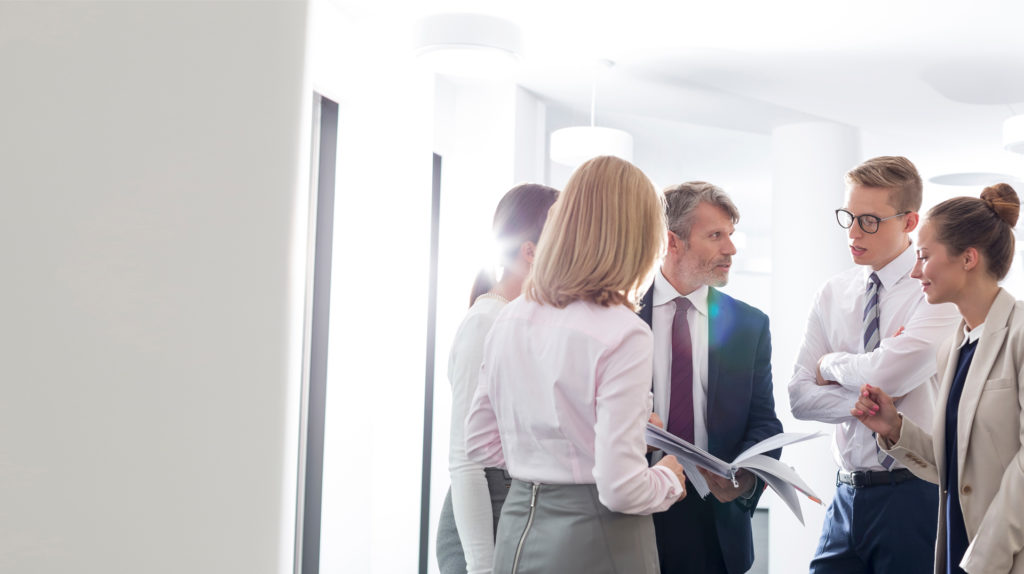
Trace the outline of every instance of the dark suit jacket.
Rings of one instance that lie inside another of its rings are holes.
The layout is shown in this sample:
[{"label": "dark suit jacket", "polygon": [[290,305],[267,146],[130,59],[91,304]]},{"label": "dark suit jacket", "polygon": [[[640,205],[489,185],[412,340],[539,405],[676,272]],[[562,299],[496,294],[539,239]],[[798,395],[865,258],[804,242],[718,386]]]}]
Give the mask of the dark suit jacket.
[{"label": "dark suit jacket", "polygon": [[[710,453],[728,462],[747,448],[760,441],[783,431],[782,425],[775,414],[771,370],[771,346],[768,317],[762,311],[709,287],[708,294],[709,328],[708,345],[708,390],[706,418]],[[754,496],[748,500],[740,498],[724,505],[709,495],[714,507],[715,524],[724,560],[730,573],[744,572],[750,568],[754,559],[751,526],[751,518],[763,489],[763,483],[759,480]],[[643,297],[639,316],[650,325],[652,320],[653,286]],[[767,453],[776,458],[780,457],[781,449]],[[687,540],[679,539],[678,544],[685,545]],[[686,521],[686,516],[679,516],[679,521]]]}]

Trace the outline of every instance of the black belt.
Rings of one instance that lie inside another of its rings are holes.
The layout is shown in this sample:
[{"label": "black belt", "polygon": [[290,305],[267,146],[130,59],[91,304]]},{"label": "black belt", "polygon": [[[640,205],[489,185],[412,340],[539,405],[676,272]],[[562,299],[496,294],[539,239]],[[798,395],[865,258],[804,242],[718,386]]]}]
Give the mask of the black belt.
[{"label": "black belt", "polygon": [[836,485],[845,484],[857,488],[862,488],[881,485],[894,485],[908,480],[914,477],[910,470],[906,469],[897,469],[892,471],[855,471],[849,472],[842,470],[837,471]]},{"label": "black belt", "polygon": [[[503,480],[507,483],[512,480],[512,478],[506,469],[494,467],[487,467],[484,469],[486,477],[496,480]],[[507,489],[510,486],[506,486]]]}]

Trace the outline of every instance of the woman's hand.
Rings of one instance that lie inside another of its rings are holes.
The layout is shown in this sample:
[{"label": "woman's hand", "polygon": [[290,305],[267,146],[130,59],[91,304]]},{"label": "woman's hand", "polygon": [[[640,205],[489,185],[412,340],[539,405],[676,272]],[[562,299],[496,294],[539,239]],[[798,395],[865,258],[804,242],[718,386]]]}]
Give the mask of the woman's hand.
[{"label": "woman's hand", "polygon": [[862,423],[877,434],[885,437],[891,445],[898,442],[901,432],[902,422],[892,398],[879,388],[866,384],[861,387],[860,397],[850,412],[855,417]]},{"label": "woman's hand", "polygon": [[687,496],[685,483],[686,479],[683,468],[674,455],[666,455],[654,466],[664,466],[673,472],[677,477],[682,488],[682,493],[677,500],[681,500]]}]

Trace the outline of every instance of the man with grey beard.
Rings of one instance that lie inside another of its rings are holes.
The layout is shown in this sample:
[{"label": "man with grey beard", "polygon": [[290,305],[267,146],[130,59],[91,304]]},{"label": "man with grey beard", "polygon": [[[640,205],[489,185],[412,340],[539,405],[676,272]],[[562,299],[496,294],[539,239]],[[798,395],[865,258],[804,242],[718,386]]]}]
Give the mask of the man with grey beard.
[{"label": "man with grey beard", "polygon": [[[726,285],[735,249],[731,236],[740,214],[723,190],[706,182],[689,182],[666,189],[667,225],[667,253],[653,285],[643,298],[640,315],[652,328],[654,336],[654,422],[666,421],[667,430],[727,461],[755,443],[783,431],[775,413],[772,386],[769,320],[764,313],[715,289]],[[662,574],[714,573],[735,574],[748,571],[754,561],[751,518],[765,484],[745,470],[737,474],[738,484],[701,470],[713,494],[702,500],[690,484],[686,488],[692,494],[654,518]],[[782,451],[768,453],[777,459]]]}]

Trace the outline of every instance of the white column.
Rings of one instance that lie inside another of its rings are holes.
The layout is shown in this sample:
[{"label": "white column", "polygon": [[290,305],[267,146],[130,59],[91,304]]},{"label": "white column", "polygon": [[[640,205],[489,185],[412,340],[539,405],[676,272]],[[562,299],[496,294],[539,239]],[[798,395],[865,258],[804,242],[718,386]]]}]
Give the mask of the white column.
[{"label": "white column", "polygon": [[307,214],[309,193],[310,87],[305,75],[308,2],[85,2],[0,2],[0,65],[4,80],[0,125],[2,211],[0,215],[0,258],[3,262],[0,429],[0,571],[91,574],[118,572],[279,574],[293,571]]},{"label": "white column", "polygon": [[801,525],[782,503],[772,504],[770,518],[770,572],[777,573],[806,571],[817,545],[826,508],[833,495],[836,468],[831,455],[831,425],[794,420],[790,413],[787,387],[803,335],[805,324],[815,293],[828,278],[853,264],[846,249],[845,233],[836,223],[833,211],[844,203],[844,173],[861,161],[859,130],[844,125],[823,122],[788,125],[777,128],[772,133],[773,188],[772,215],[772,313],[771,321],[776,409],[787,431],[826,430],[829,439],[818,439],[785,449],[782,460],[794,467],[823,500],[821,508],[802,498],[805,525]]}]

